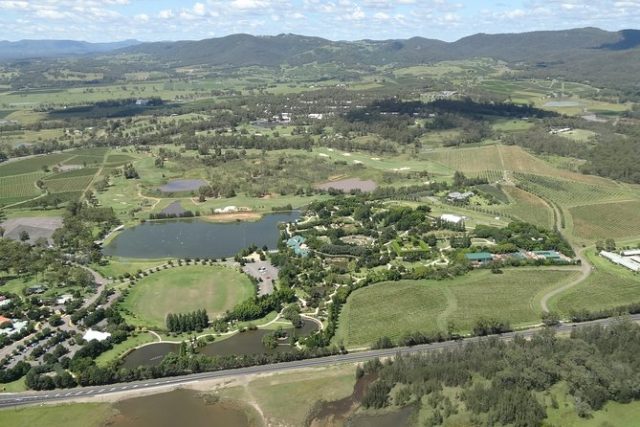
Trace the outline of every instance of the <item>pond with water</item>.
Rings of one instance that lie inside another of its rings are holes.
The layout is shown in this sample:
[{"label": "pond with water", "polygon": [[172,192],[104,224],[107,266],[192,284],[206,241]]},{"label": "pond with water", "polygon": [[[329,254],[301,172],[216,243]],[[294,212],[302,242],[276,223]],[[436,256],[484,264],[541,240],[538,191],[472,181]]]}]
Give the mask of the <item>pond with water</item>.
[{"label": "pond with water", "polygon": [[117,236],[103,248],[104,255],[132,258],[224,258],[234,256],[241,250],[253,244],[261,247],[265,245],[271,249],[276,248],[280,235],[278,224],[285,222],[292,222],[299,218],[299,211],[271,214],[263,216],[259,221],[249,222],[215,223],[199,219],[179,220],[150,221],[125,230]]},{"label": "pond with water", "polygon": [[[289,351],[293,348],[288,344],[288,339],[283,340],[279,346],[272,350],[265,348],[261,341],[264,336],[273,332],[273,330],[263,329],[249,330],[234,335],[221,341],[208,344],[204,348],[199,349],[199,353],[211,356],[244,355],[252,355],[268,353]],[[157,343],[143,346],[131,352],[124,358],[122,366],[126,368],[135,368],[139,366],[155,366],[159,365],[164,357],[170,352],[177,352],[180,345],[169,343]],[[310,320],[305,320],[301,329],[285,328],[290,334],[292,333],[299,337],[306,336],[319,329],[318,324]]]},{"label": "pond with water", "polygon": [[201,187],[207,185],[207,182],[201,179],[183,179],[179,180],[173,180],[159,187],[160,191],[165,193],[178,192],[193,191],[197,190]]}]

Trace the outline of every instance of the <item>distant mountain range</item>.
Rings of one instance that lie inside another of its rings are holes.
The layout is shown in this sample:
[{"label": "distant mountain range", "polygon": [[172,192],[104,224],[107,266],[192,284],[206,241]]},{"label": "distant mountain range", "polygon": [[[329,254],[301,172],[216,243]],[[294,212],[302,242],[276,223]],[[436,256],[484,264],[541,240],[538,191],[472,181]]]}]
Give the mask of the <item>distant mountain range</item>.
[{"label": "distant mountain range", "polygon": [[[382,65],[407,66],[446,60],[461,60],[482,57],[505,61],[527,71],[531,77],[559,77],[577,81],[589,81],[604,87],[612,85],[634,93],[640,93],[640,83],[637,78],[640,73],[640,30],[603,31],[594,27],[556,31],[542,31],[513,34],[477,34],[452,42],[447,42],[419,37],[406,39],[344,41],[333,41],[321,38],[289,34],[273,36],[258,36],[239,34],[195,41],[155,42],[150,43],[131,40],[115,43],[92,43],[62,40],[27,40],[16,42],[0,42],[0,60],[87,55],[98,53],[110,55],[135,54],[147,55],[150,61],[145,62],[146,69],[199,65],[240,67],[245,66],[271,66],[333,63],[342,66],[378,66]],[[135,68],[135,64],[127,65]]]},{"label": "distant mountain range", "polygon": [[604,31],[594,27],[560,31],[544,31],[514,34],[477,34],[451,42],[416,37],[408,39],[345,41],[331,41],[323,38],[284,34],[276,36],[255,36],[244,34],[194,41],[143,43],[117,51],[150,55],[161,62],[188,65],[200,64],[241,66],[250,65],[274,66],[287,63],[293,65],[315,62],[337,62],[345,64],[358,64],[381,65],[392,64],[405,65],[444,60],[465,59],[472,57],[489,57],[510,62],[529,61],[534,57],[538,61],[554,61],[589,54],[635,49],[640,45],[640,30],[626,30],[615,32]]},{"label": "distant mountain range", "polygon": [[0,60],[11,60],[33,58],[50,58],[77,55],[83,55],[95,53],[103,53],[132,46],[142,43],[136,40],[127,40],[119,42],[107,43],[91,43],[82,41],[66,40],[22,40],[14,42],[6,41],[0,41]]}]

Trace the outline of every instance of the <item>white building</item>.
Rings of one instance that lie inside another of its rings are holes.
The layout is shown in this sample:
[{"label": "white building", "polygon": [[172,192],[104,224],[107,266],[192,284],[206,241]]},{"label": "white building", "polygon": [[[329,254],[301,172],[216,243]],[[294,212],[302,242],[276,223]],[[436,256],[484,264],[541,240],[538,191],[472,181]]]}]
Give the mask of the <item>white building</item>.
[{"label": "white building", "polygon": [[312,113],[307,116],[311,119],[322,120],[324,116],[324,114],[314,113]]},{"label": "white building", "polygon": [[90,329],[89,328],[83,336],[83,339],[88,342],[92,340],[103,341],[110,337],[111,335],[110,333],[97,331]]},{"label": "white building", "polygon": [[70,294],[64,294],[56,299],[56,303],[59,305],[61,305],[65,304],[69,301],[73,300],[73,296]]},{"label": "white building", "polygon": [[233,213],[238,212],[238,208],[235,206],[227,206],[223,208],[218,208],[214,210],[214,213],[220,214],[229,213]]},{"label": "white building", "polygon": [[625,250],[620,253],[624,256],[636,256],[640,255],[640,249],[635,249],[633,250]]},{"label": "white building", "polygon": [[462,217],[452,214],[442,214],[440,218],[441,220],[449,223],[458,224],[462,223],[464,221],[464,217]]}]

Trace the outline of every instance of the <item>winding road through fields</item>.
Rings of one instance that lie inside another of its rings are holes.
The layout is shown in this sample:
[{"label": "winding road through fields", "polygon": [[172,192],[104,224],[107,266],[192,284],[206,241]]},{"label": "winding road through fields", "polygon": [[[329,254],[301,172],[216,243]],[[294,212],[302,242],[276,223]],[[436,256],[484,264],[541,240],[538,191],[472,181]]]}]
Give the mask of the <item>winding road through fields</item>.
[{"label": "winding road through fields", "polygon": [[[14,407],[23,405],[70,401],[117,393],[122,393],[163,388],[169,388],[208,380],[228,378],[254,374],[274,373],[346,363],[358,363],[377,358],[392,357],[398,354],[415,354],[454,348],[488,339],[487,337],[472,337],[457,341],[449,341],[409,347],[373,350],[324,357],[320,358],[226,370],[193,374],[174,377],[152,379],[133,382],[39,392],[9,393],[0,393],[0,408]],[[556,331],[560,333],[567,333],[576,327],[599,324],[605,326],[612,324],[618,318],[608,318],[577,324],[566,323],[556,327]],[[540,330],[540,327],[497,335],[498,339],[506,341],[511,340],[516,336],[528,338]],[[640,322],[640,314],[630,316],[631,321]]]},{"label": "winding road through fields", "polygon": [[[554,289],[543,295],[540,302],[542,310],[546,313],[550,312],[548,305],[551,298],[579,284],[588,278],[592,271],[592,267],[588,259],[584,254],[585,248],[579,248],[567,238],[567,236],[563,235],[564,238],[571,244],[572,248],[580,262],[580,275],[574,280],[560,287]],[[543,199],[542,200],[553,210],[557,231],[562,234],[560,230],[563,228],[562,219],[562,213],[554,203],[550,203]]]}]

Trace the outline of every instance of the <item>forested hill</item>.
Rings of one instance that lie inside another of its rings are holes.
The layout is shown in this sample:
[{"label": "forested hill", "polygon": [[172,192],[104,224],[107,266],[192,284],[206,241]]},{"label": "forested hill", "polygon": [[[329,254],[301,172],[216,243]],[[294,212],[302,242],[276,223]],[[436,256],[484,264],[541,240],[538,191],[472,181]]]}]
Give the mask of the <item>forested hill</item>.
[{"label": "forested hill", "polygon": [[388,64],[409,65],[441,60],[464,59],[472,57],[489,57],[510,62],[522,61],[536,63],[551,62],[587,56],[606,55],[615,52],[635,50],[640,54],[640,30],[625,30],[617,32],[608,32],[593,27],[559,31],[544,31],[514,34],[476,34],[451,43],[418,37],[402,40],[365,40],[349,42],[287,34],[275,36],[255,36],[244,34],[237,34],[224,37],[193,41],[145,43],[124,49],[120,52],[149,54],[159,60],[187,65],[199,64],[239,66],[244,65],[276,65],[286,63],[294,65],[315,62],[342,62],[348,64],[384,65]]},{"label": "forested hill", "polygon": [[146,54],[160,63],[181,66],[204,64],[218,66],[276,66],[287,64],[294,66],[313,63],[333,63],[345,66],[379,66],[383,65],[408,66],[447,60],[460,60],[482,57],[497,59],[516,65],[533,77],[559,77],[591,82],[602,87],[613,86],[633,91],[638,90],[636,77],[640,72],[640,30],[609,32],[594,27],[559,31],[543,31],[514,34],[477,34],[452,42],[448,42],[418,37],[394,40],[331,41],[323,38],[286,34],[275,36],[256,36],[241,34],[197,41],[145,43],[115,51],[119,53]]},{"label": "forested hill", "polygon": [[119,42],[107,43],[91,43],[82,41],[66,40],[22,40],[14,42],[6,41],[0,41],[0,59],[5,60],[9,60],[45,57],[49,58],[73,55],[80,55],[105,52],[128,47],[141,43],[135,40],[128,40]]}]

